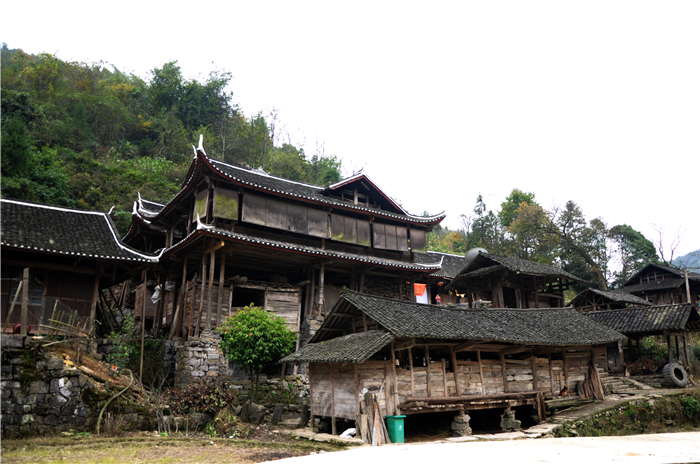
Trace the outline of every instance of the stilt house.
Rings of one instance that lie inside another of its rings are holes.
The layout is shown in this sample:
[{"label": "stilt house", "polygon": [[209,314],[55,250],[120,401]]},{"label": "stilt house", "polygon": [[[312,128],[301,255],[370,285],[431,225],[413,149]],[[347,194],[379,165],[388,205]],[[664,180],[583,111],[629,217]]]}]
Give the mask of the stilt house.
[{"label": "stilt house", "polygon": [[328,187],[319,187],[274,177],[260,170],[250,170],[228,165],[207,156],[200,143],[180,192],[165,206],[139,198],[134,206],[133,219],[124,241],[144,250],[163,249],[158,275],[144,276],[143,280],[165,285],[165,296],[156,304],[149,303],[152,289],[144,289],[142,298],[137,298],[136,315],[143,314],[158,326],[168,326],[172,336],[186,337],[218,326],[222,318],[251,303],[265,308],[285,318],[290,328],[304,333],[308,340],[328,310],[338,300],[342,287],[399,298],[413,299],[413,282],[426,280],[428,275],[440,269],[440,262],[422,263],[414,261],[414,252],[426,250],[426,233],[444,218],[444,214],[426,217],[410,215],[366,175],[359,173]]},{"label": "stilt house", "polygon": [[557,396],[566,385],[570,391],[600,389],[595,366],[606,366],[606,347],[626,338],[619,333],[571,309],[459,309],[453,306],[426,305],[380,297],[344,290],[341,297],[309,344],[282,360],[286,362],[309,363],[311,415],[330,418],[333,424],[339,419],[359,421],[360,401],[364,389],[378,394],[381,389],[380,409],[382,415],[414,414],[451,411],[462,415],[469,410],[531,406],[542,414],[544,397]]}]

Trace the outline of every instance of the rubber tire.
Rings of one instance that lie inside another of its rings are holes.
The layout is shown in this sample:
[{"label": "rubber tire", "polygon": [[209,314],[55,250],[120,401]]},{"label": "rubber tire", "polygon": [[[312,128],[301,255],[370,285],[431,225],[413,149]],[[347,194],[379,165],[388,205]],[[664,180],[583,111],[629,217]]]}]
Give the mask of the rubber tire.
[{"label": "rubber tire", "polygon": [[663,374],[666,381],[672,384],[677,387],[683,388],[687,386],[689,381],[689,378],[687,373],[681,364],[674,362],[672,362],[665,365],[663,369]]}]

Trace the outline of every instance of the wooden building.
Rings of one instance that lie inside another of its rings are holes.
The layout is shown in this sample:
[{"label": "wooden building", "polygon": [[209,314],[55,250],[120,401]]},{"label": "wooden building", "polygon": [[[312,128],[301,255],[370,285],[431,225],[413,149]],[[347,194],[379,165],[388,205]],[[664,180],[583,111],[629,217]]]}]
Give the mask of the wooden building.
[{"label": "wooden building", "polygon": [[[116,228],[107,213],[55,207],[22,201],[2,199],[2,237],[0,243],[2,254],[2,280],[0,310],[2,324],[10,329],[25,317],[33,333],[37,332],[46,301],[56,301],[76,312],[82,318],[89,318],[91,326],[95,319],[99,291],[129,278],[142,269],[156,264],[158,260],[156,255],[137,251],[126,245],[119,239]],[[18,299],[7,325],[6,320],[16,295]]]},{"label": "wooden building", "polygon": [[583,281],[577,277],[559,268],[530,261],[479,252],[471,262],[467,263],[449,285],[447,290],[454,290],[461,294],[465,294],[471,305],[474,294],[486,295],[492,302],[492,308],[537,308],[564,307],[564,291],[572,285]]},{"label": "wooden building", "polygon": [[427,279],[429,274],[440,269],[440,263],[422,263],[414,261],[414,252],[426,250],[426,233],[444,218],[444,214],[426,217],[410,215],[362,172],[324,188],[278,178],[259,170],[249,170],[225,164],[207,156],[200,142],[181,191],[165,205],[138,199],[134,206],[133,219],[124,241],[144,251],[162,250],[159,275],[155,277],[155,284],[169,283],[164,296],[155,307],[148,307],[149,289],[144,290],[145,317],[154,319],[156,324],[169,327],[171,336],[189,336],[217,326],[224,316],[234,313],[238,308],[252,303],[266,308],[285,318],[290,327],[310,337],[328,310],[337,300],[343,287],[405,299],[413,299],[413,282]]},{"label": "wooden building", "polygon": [[655,305],[668,305],[684,303],[693,303],[697,306],[700,295],[700,274],[693,272],[687,272],[687,277],[684,270],[669,267],[654,263],[650,263],[628,279],[619,290],[638,296]]},{"label": "wooden building", "polygon": [[618,350],[609,350],[608,357],[608,369],[612,372],[623,372],[625,363],[634,361],[640,357],[640,339],[649,336],[664,336],[669,350],[669,362],[678,361],[688,369],[690,368],[690,357],[688,347],[688,333],[700,331],[700,317],[697,306],[692,304],[669,305],[636,307],[586,313],[586,316],[595,321],[627,336],[629,340],[622,353]]},{"label": "wooden building", "polygon": [[569,304],[577,310],[581,312],[610,310],[613,309],[620,309],[632,306],[648,306],[653,304],[646,300],[626,292],[622,291],[604,291],[591,288],[587,288],[574,297]]},{"label": "wooden building", "polygon": [[569,391],[596,389],[601,391],[595,366],[606,366],[606,347],[626,337],[571,309],[462,309],[452,306],[424,305],[343,290],[341,297],[309,344],[282,360],[286,362],[309,363],[311,414],[316,417],[329,417],[334,425],[338,419],[357,421],[360,413],[359,399],[364,389],[377,393],[381,390],[380,409],[382,415],[415,414],[430,412],[454,412],[458,415],[470,410],[532,406],[541,412],[544,398],[558,395],[566,385]]}]

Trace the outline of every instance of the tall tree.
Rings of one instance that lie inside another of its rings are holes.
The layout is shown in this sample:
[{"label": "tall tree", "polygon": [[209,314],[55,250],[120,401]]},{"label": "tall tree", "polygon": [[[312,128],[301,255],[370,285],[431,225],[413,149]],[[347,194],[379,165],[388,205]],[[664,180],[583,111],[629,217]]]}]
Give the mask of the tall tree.
[{"label": "tall tree", "polygon": [[612,227],[609,231],[609,235],[615,246],[615,256],[617,259],[619,268],[614,274],[613,286],[619,286],[629,279],[630,276],[642,268],[650,262],[658,262],[659,260],[654,244],[641,233],[626,224],[622,224]]},{"label": "tall tree", "polygon": [[522,204],[531,205],[537,205],[534,199],[535,195],[534,193],[524,192],[520,189],[514,188],[504,202],[501,203],[501,209],[498,214],[499,220],[502,227],[506,230],[517,218],[519,209]]}]

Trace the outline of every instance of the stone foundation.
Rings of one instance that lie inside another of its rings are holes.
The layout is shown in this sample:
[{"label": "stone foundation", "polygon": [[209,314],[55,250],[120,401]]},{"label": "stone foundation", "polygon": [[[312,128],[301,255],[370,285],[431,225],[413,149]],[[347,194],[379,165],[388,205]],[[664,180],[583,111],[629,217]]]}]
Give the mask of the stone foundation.
[{"label": "stone foundation", "polygon": [[196,379],[208,381],[231,380],[231,371],[228,365],[228,361],[220,347],[220,338],[217,333],[204,331],[200,337],[191,337],[181,346],[175,347],[175,370],[174,387],[178,389],[186,389],[189,384]]}]

